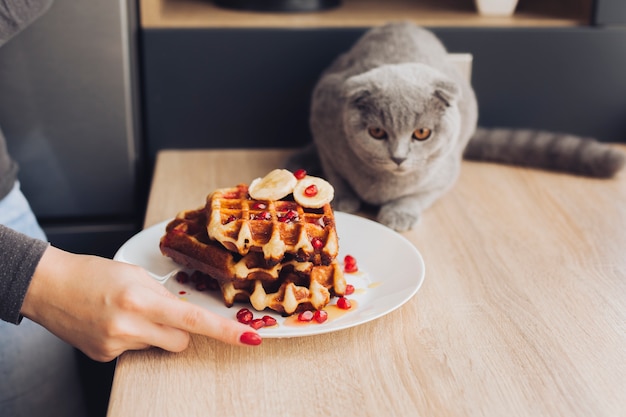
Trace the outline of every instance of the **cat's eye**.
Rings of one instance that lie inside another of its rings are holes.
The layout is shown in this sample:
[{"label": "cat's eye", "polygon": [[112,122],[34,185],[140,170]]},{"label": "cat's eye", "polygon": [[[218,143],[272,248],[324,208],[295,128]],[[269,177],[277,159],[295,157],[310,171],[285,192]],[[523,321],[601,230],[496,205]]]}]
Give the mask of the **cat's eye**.
[{"label": "cat's eye", "polygon": [[387,138],[387,134],[385,130],[381,128],[377,127],[371,127],[367,129],[370,136],[376,139],[382,140]]},{"label": "cat's eye", "polygon": [[412,137],[417,140],[422,141],[428,139],[431,135],[432,131],[430,129],[426,128],[419,128],[414,131]]}]

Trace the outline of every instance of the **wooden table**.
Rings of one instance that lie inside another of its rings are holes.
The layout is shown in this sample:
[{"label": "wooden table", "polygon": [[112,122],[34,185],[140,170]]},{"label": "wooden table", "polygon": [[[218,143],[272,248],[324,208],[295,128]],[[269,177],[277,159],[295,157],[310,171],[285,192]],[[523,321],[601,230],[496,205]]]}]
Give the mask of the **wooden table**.
[{"label": "wooden table", "polygon": [[[420,251],[426,263],[426,280],[417,294],[406,304],[386,316],[354,328],[328,334],[288,339],[265,339],[259,348],[234,347],[195,335],[185,353],[175,354],[156,349],[125,353],[118,359],[109,407],[109,416],[239,416],[243,417],[326,416],[626,416],[626,172],[611,180],[599,180],[490,164],[465,162],[460,180],[453,189],[426,212],[417,228],[404,234]],[[166,151],[159,153],[145,221],[146,227],[172,217],[180,210],[200,206],[210,190],[251,180],[282,164],[288,150],[200,151]]]}]

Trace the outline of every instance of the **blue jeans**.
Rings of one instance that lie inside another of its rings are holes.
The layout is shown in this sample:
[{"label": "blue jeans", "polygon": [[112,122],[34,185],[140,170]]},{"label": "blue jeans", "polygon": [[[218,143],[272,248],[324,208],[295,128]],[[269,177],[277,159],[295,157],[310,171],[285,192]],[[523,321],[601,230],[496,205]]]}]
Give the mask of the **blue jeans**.
[{"label": "blue jeans", "polygon": [[46,235],[38,223],[27,200],[21,191],[19,182],[16,182],[12,190],[4,199],[0,200],[0,224],[4,225],[32,237],[47,241]]},{"label": "blue jeans", "polygon": [[[75,352],[74,348],[62,341],[39,325],[25,318],[19,326],[0,321],[0,416],[5,417],[35,416],[40,417],[81,417],[86,415]],[[17,182],[13,189],[0,203],[0,223],[23,233],[43,240],[47,240]]]}]

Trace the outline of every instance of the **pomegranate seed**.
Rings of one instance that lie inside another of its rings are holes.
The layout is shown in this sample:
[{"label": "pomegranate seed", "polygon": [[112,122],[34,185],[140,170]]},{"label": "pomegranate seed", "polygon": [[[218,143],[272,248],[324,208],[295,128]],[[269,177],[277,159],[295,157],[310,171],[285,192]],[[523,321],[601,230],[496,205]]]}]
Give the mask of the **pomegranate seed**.
[{"label": "pomegranate seed", "polygon": [[236,217],[234,215],[230,215],[226,220],[227,221],[223,224],[227,224],[236,220]]},{"label": "pomegranate seed", "polygon": [[358,268],[356,260],[353,256],[347,254],[344,258],[344,271],[349,273],[353,273],[358,271]]},{"label": "pomegranate seed", "polygon": [[256,201],[252,206],[253,209],[261,210],[265,210],[267,208],[267,204],[263,203],[264,202],[260,202]]},{"label": "pomegranate seed", "polygon": [[337,301],[336,304],[338,308],[346,310],[351,308],[351,304],[349,300],[348,299],[344,297],[340,297]]},{"label": "pomegranate seed", "polygon": [[263,320],[265,326],[272,326],[277,324],[277,320],[270,316],[266,315],[262,317],[262,321]]},{"label": "pomegranate seed", "polygon": [[347,264],[356,264],[356,260],[353,256],[349,255],[346,255],[344,258],[344,263]]},{"label": "pomegranate seed", "polygon": [[207,290],[208,288],[208,286],[206,282],[204,281],[198,281],[200,282],[196,282],[195,286],[196,290],[201,292]]},{"label": "pomegranate seed", "polygon": [[260,318],[258,319],[253,319],[249,324],[252,328],[257,329],[257,330],[265,326],[265,323],[262,318],[261,320]]},{"label": "pomegranate seed", "polygon": [[345,290],[345,295],[350,295],[354,293],[355,289],[353,285],[349,284],[347,284]]},{"label": "pomegranate seed", "polygon": [[264,211],[258,214],[254,215],[253,214],[253,219],[256,220],[269,220],[271,219],[271,215],[268,211]]},{"label": "pomegranate seed", "polygon": [[253,319],[253,315],[251,311],[250,310],[246,308],[242,308],[237,312],[236,317],[238,321],[244,324],[250,324]]},{"label": "pomegranate seed", "polygon": [[311,240],[312,245],[315,250],[319,250],[323,248],[324,243],[321,239],[316,237]]},{"label": "pomegranate seed", "polygon": [[321,323],[325,322],[328,318],[328,314],[326,311],[322,310],[318,310],[314,312],[313,319],[319,323]]},{"label": "pomegranate seed", "polygon": [[298,214],[295,210],[290,210],[286,212],[281,216],[277,219],[281,222],[288,223],[299,220],[298,219]]},{"label": "pomegranate seed", "polygon": [[308,311],[301,312],[298,316],[298,320],[301,321],[305,321],[307,322],[312,320],[314,315],[315,314],[311,311],[307,310]]},{"label": "pomegranate seed", "polygon": [[175,280],[180,283],[183,284],[187,283],[189,280],[189,275],[184,271],[178,271],[175,276]]},{"label": "pomegranate seed", "polygon": [[310,197],[317,195],[318,191],[317,186],[314,184],[312,184],[305,188],[304,192],[305,196]]},{"label": "pomegranate seed", "polygon": [[299,180],[303,179],[307,174],[306,170],[303,169],[299,169],[294,172],[294,176]]}]

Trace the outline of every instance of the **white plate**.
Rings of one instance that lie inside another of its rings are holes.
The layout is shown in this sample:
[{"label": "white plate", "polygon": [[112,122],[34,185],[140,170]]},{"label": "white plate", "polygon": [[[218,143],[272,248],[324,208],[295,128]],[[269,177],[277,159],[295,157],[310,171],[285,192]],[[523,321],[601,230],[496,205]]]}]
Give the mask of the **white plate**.
[{"label": "white plate", "polygon": [[[345,313],[320,324],[312,322],[305,325],[290,325],[279,314],[268,312],[259,313],[252,309],[255,318],[267,314],[277,319],[279,325],[260,329],[259,333],[265,338],[297,337],[332,332],[356,326],[374,320],[391,312],[403,305],[416,294],[423,282],[425,274],[425,267],[421,254],[405,237],[380,224],[361,217],[340,212],[335,212],[337,230],[340,246],[340,261],[348,253],[356,258],[359,272],[345,275],[347,282],[355,287],[356,292],[348,297],[356,306]],[[188,301],[197,304],[225,317],[235,319],[236,312],[246,305],[238,304],[230,308],[224,305],[219,293],[209,291],[201,292],[188,285],[178,283],[172,276],[182,268],[160,253],[159,240],[164,235],[165,227],[169,221],[165,221],[142,231],[127,241],[117,252],[114,259],[138,265],[147,269],[154,278],[165,285],[171,292]]]}]

